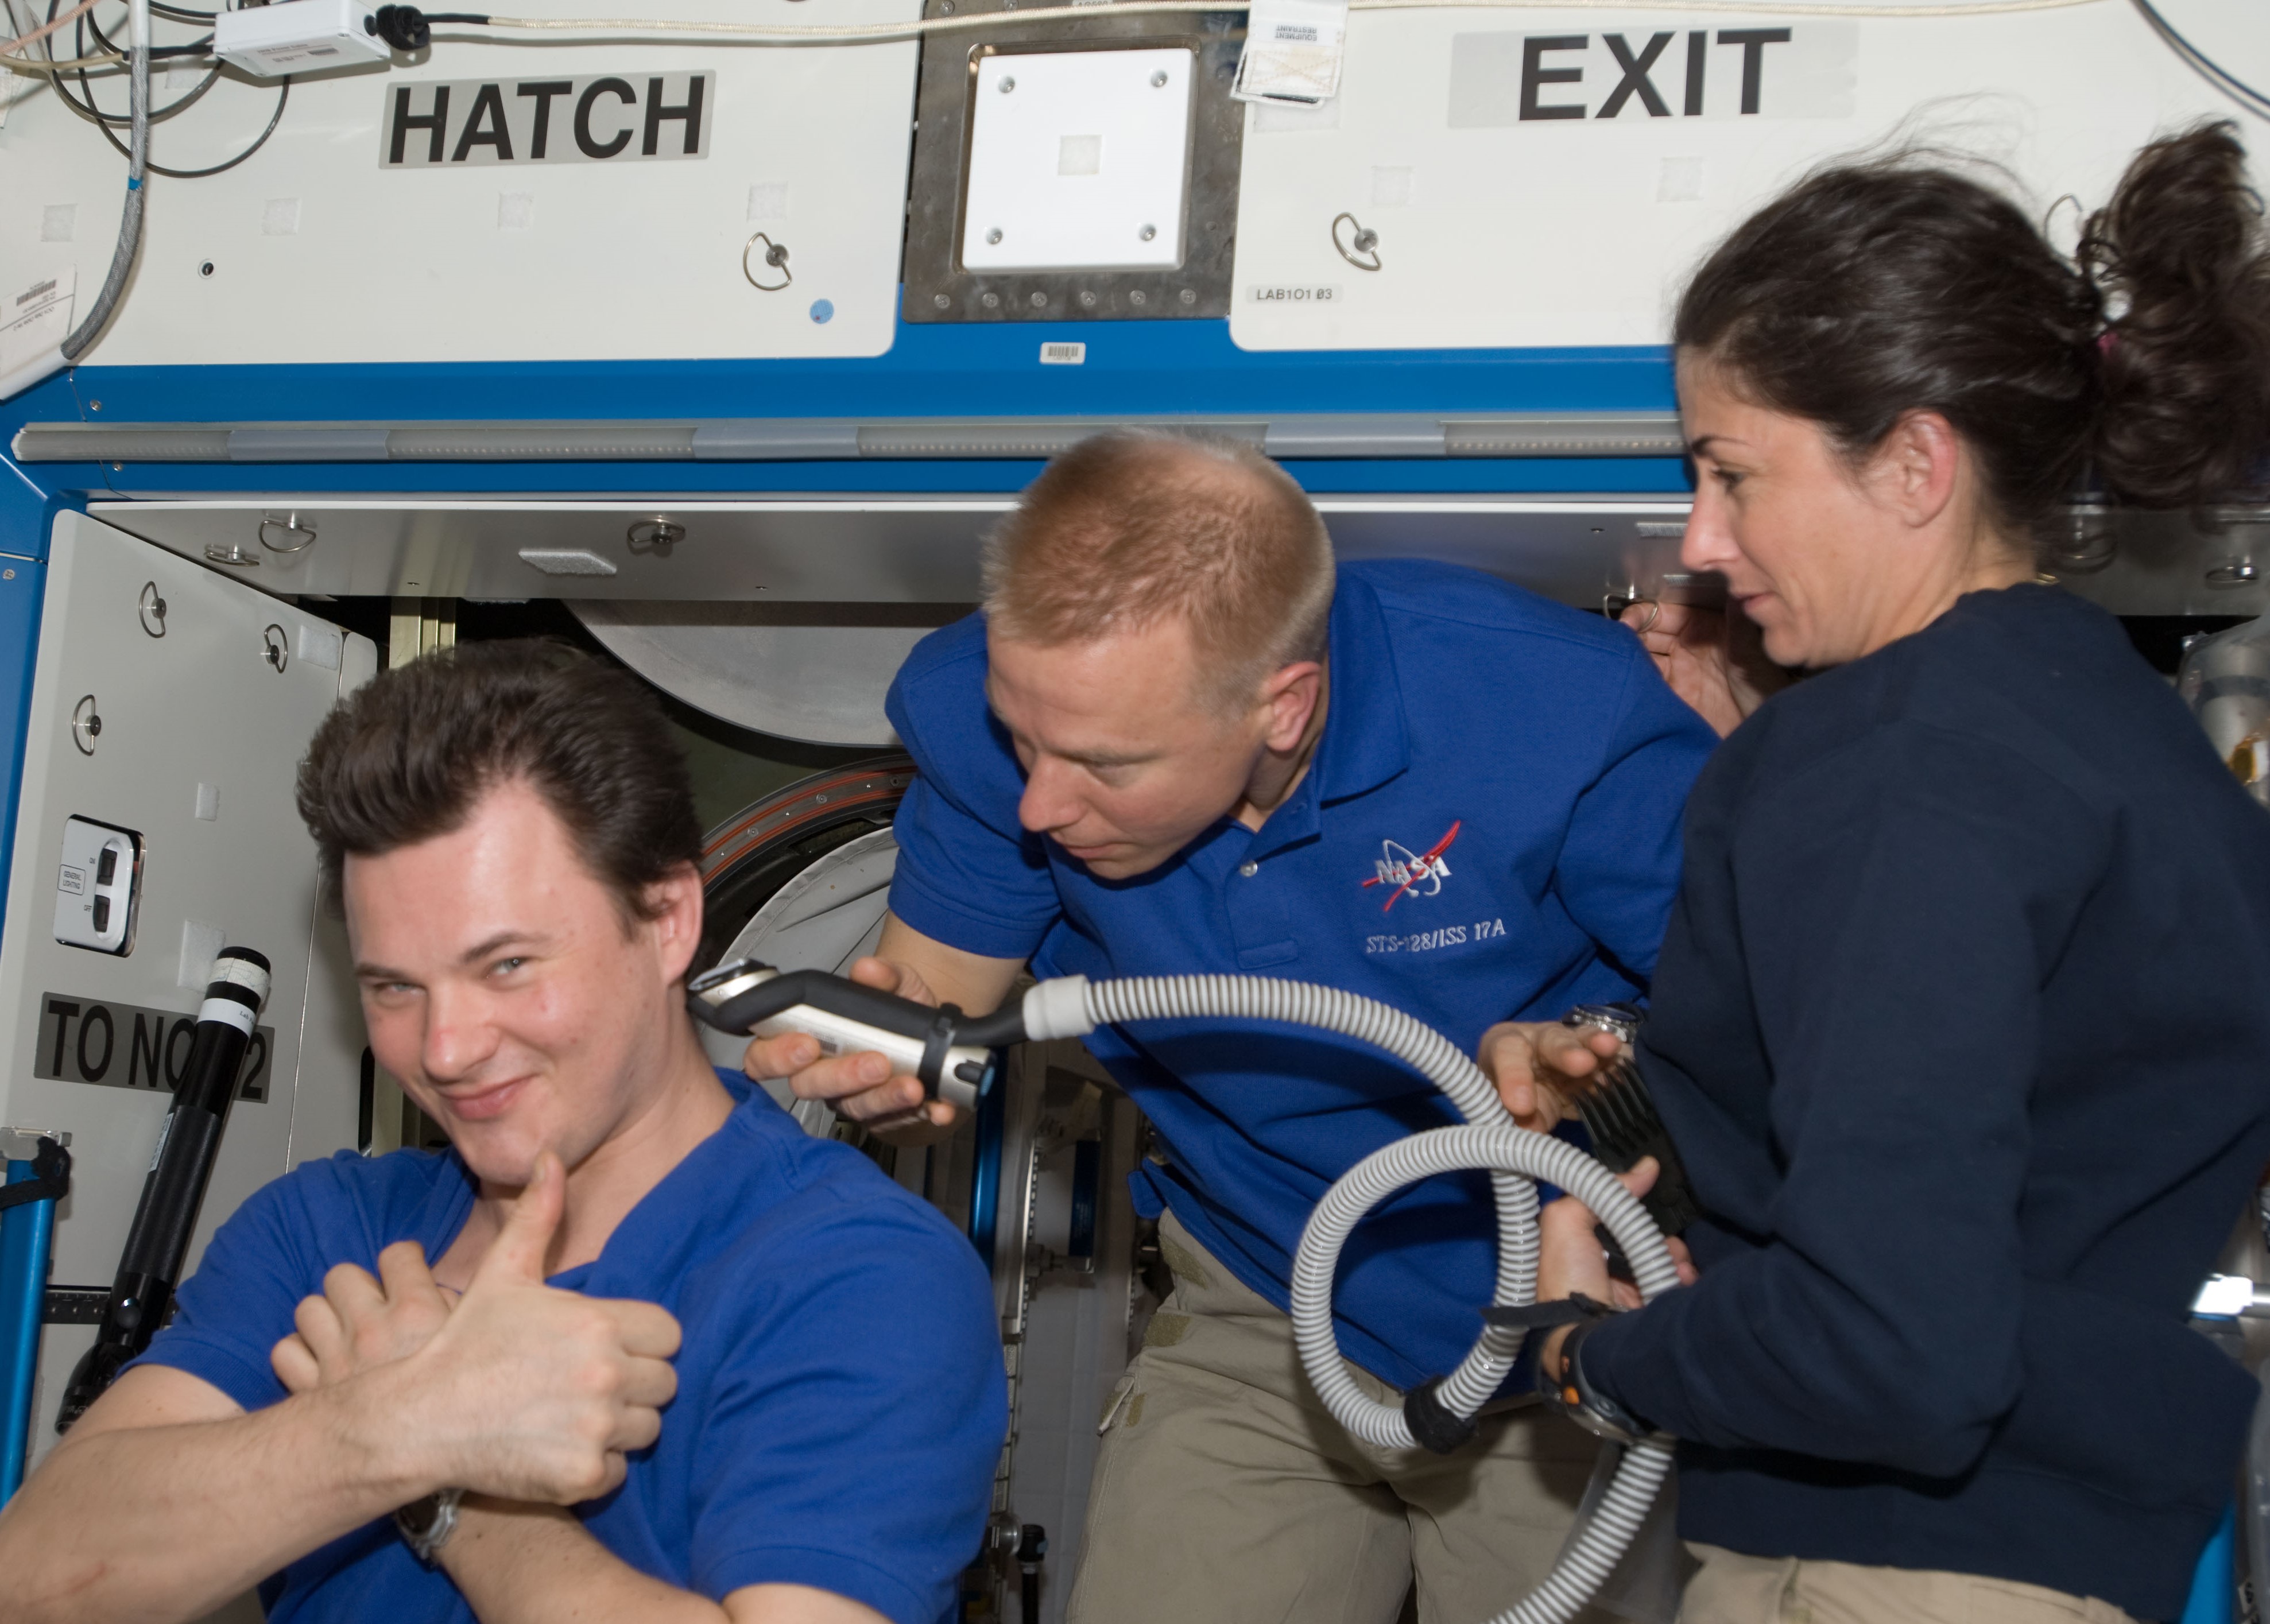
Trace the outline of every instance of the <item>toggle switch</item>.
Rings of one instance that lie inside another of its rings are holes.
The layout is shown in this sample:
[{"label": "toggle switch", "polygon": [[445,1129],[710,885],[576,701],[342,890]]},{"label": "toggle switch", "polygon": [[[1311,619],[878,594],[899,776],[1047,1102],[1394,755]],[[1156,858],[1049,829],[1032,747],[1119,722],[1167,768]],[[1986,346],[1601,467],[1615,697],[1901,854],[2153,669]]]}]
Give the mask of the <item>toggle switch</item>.
[{"label": "toggle switch", "polygon": [[139,834],[78,816],[66,819],[59,865],[54,931],[58,942],[122,956],[131,952],[141,866],[142,842]]}]

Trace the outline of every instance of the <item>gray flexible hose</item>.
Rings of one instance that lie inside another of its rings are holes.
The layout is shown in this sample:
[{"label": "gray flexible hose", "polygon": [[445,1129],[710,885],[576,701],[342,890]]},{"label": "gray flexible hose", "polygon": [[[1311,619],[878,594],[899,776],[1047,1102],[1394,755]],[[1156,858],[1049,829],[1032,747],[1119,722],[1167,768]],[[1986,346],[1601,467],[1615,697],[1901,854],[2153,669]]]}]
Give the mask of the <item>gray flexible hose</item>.
[{"label": "gray flexible hose", "polygon": [[63,361],[73,361],[99,338],[120,300],[135,263],[142,229],[148,152],[150,95],[149,91],[151,22],[147,0],[130,0],[130,167],[127,193],[113,259],[101,290],[84,319],[59,346]]},{"label": "gray flexible hose", "polygon": [[[1536,1180],[1543,1179],[1578,1197],[1605,1224],[1630,1261],[1642,1297],[1650,1301],[1677,1284],[1676,1268],[1661,1235],[1639,1203],[1603,1165],[1564,1142],[1517,1127],[1475,1063],[1434,1029],[1388,1005],[1348,992],[1302,983],[1244,975],[1131,978],[1091,984],[1079,976],[1043,983],[1027,996],[1023,1014],[1032,1038],[1083,1035],[1095,1026],[1165,1018],[1222,1017],[1272,1020],[1327,1029],[1371,1043],[1412,1065],[1450,1096],[1469,1124],[1423,1132],[1367,1156],[1332,1187],[1309,1218],[1294,1259],[1290,1301],[1296,1342],[1309,1380],[1333,1416],[1354,1435],[1380,1448],[1417,1447],[1401,1410],[1370,1399],[1355,1383],[1340,1355],[1332,1325],[1331,1291],[1343,1243],[1363,1216],[1392,1193],[1436,1174],[1477,1169],[1489,1172],[1501,1224],[1495,1306],[1519,1306],[1533,1300],[1539,1246]],[[1623,1450],[1599,1503],[1571,1532],[1547,1579],[1491,1624],[1564,1624],[1596,1594],[1632,1541],[1673,1461],[1669,1445],[1650,1442]],[[1460,1418],[1472,1418],[1495,1396],[1519,1352],[1522,1332],[1486,1326],[1465,1358],[1437,1390],[1438,1401]]]}]

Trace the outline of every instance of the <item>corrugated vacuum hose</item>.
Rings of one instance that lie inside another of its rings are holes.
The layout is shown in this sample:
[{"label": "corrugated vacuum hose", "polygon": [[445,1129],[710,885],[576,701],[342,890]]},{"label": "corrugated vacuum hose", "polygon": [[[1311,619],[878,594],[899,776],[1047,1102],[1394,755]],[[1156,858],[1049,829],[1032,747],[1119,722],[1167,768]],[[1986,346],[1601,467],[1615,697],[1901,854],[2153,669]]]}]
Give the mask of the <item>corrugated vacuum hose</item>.
[{"label": "corrugated vacuum hose", "polygon": [[[1077,977],[1040,984],[1024,1000],[1023,1025],[1033,1038],[1081,1035],[1095,1026],[1173,1017],[1226,1017],[1302,1024],[1362,1040],[1405,1061],[1443,1090],[1469,1124],[1423,1132],[1367,1156],[1331,1188],[1305,1227],[1291,1279],[1291,1312],[1304,1369],[1328,1409],[1352,1434],[1380,1448],[1417,1448],[1405,1410],[1370,1400],[1352,1379],[1339,1351],[1332,1320],[1331,1289],[1343,1244],[1364,1214],[1396,1191],[1437,1174],[1480,1169],[1489,1172],[1501,1227],[1494,1307],[1520,1307],[1533,1301],[1539,1249],[1537,1180],[1574,1193],[1600,1219],[1630,1262],[1643,1298],[1651,1300],[1677,1284],[1676,1267],[1660,1233],[1639,1202],[1606,1167],[1567,1143],[1515,1126],[1490,1082],[1470,1058],[1433,1028],[1378,1001],[1310,983],[1254,977],[1211,975],[1132,979],[1092,983]],[[1492,1624],[1564,1624],[1598,1592],[1635,1538],[1673,1461],[1669,1446],[1650,1442],[1609,1452],[1601,1467],[1613,1475],[1566,1541],[1552,1572],[1533,1593],[1496,1616]],[[1523,1331],[1487,1324],[1463,1362],[1435,1389],[1435,1400],[1459,1421],[1470,1420],[1495,1395],[1519,1354]]]},{"label": "corrugated vacuum hose", "polygon": [[[1517,1127],[1478,1065],[1442,1034],[1389,1005],[1308,983],[1234,975],[1131,978],[1091,983],[1082,975],[1042,981],[1016,1005],[974,1018],[948,1005],[931,1009],[816,970],[784,975],[753,960],[734,960],[690,982],[687,1007],[700,1020],[727,1033],[805,1031],[841,1053],[872,1049],[897,1056],[939,1098],[951,1056],[1032,1041],[1083,1037],[1101,1025],[1198,1017],[1273,1021],[1332,1031],[1368,1042],[1409,1064],[1449,1095],[1468,1124],[1423,1132],[1367,1156],[1330,1189],[1306,1226],[1294,1263],[1290,1301],[1296,1342],[1309,1380],[1333,1416],[1355,1436],[1381,1448],[1421,1448],[1410,1417],[1418,1416],[1428,1448],[1454,1448],[1513,1370],[1525,1331],[1487,1322],[1456,1370],[1410,1395],[1401,1409],[1373,1401],[1359,1389],[1340,1356],[1332,1326],[1332,1288],[1342,1245],[1366,1213],[1397,1190],[1435,1175],[1480,1169],[1489,1173],[1500,1228],[1493,1308],[1520,1309],[1534,1301],[1539,1242],[1537,1180],[1576,1194],[1599,1219],[1629,1262],[1641,1295],[1650,1301],[1677,1284],[1676,1265],[1655,1222],[1609,1168],[1565,1142]],[[1669,1444],[1648,1441],[1604,1454],[1595,1487],[1547,1580],[1492,1624],[1564,1624],[1599,1591],[1636,1537],[1673,1462]]]}]

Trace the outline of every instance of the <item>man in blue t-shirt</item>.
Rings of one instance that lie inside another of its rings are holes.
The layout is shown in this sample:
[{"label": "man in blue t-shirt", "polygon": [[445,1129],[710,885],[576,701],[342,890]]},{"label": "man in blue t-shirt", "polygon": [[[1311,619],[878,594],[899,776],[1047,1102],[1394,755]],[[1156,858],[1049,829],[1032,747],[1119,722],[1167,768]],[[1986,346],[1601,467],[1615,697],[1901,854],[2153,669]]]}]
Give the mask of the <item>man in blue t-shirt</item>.
[{"label": "man in blue t-shirt", "polygon": [[[1543,1126],[1522,1034],[1497,1022],[1554,1020],[1573,1005],[1643,994],[1678,881],[1680,811],[1714,736],[1667,688],[1630,633],[1469,570],[1419,562],[1335,565],[1323,523],[1295,483],[1257,453],[1161,436],[1122,434],[1088,441],[1050,466],[991,545],[985,612],[925,638],[894,684],[889,715],[921,770],[896,819],[900,856],[879,953],[855,972],[871,983],[988,1011],[1027,964],[1038,976],[1251,972],[1320,982],[1389,1001],[1496,1060],[1510,1107]],[[1569,1524],[1592,1454],[1589,1439],[1532,1411],[1490,1415],[1477,1444],[1446,1458],[1372,1450],[1346,1436],[1306,1388],[1286,1316],[1291,1257],[1314,1202],[1361,1156],[1454,1115],[1423,1080],[1360,1046],[1307,1030],[1187,1020],[1100,1030],[1089,1046],[1149,1114],[1163,1147],[1135,1176],[1138,1207],[1155,1218],[1176,1285],[1107,1413],[1072,1613],[1078,1624],[1282,1618],[1392,1620],[1415,1578],[1421,1619],[1466,1621],[1497,1613],[1542,1578]],[[1448,1372],[1471,1345],[1490,1294],[1495,1226],[1480,1175],[1428,1181],[1384,1205],[1351,1240],[1336,1296],[1340,1344],[1381,1397]],[[756,1043],[747,1064],[857,1117],[938,1131],[948,1114],[876,1054],[821,1060],[807,1038]]]},{"label": "man in blue t-shirt", "polygon": [[373,1051],[453,1148],[312,1161],[256,1193],[218,1231],[168,1327],[65,1436],[0,1518],[11,1620],[189,1620],[257,1583],[270,1620],[536,1624],[571,1618],[763,1624],[939,1624],[983,1535],[1005,1421],[1005,1381],[988,1281],[965,1240],[849,1146],[807,1138],[760,1088],[708,1067],[682,1005],[701,924],[699,842],[685,763],[650,693],[623,671],[555,644],[501,642],[432,656],[371,680],[328,719],[300,771],[300,804],[344,909]]}]

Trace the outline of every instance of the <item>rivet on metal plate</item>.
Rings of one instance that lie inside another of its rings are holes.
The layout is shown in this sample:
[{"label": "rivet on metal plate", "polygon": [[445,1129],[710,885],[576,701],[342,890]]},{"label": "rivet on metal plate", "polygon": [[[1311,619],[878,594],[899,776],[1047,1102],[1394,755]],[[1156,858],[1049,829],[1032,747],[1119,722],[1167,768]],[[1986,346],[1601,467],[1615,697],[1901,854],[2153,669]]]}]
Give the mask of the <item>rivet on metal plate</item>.
[{"label": "rivet on metal plate", "polygon": [[633,523],[626,535],[630,550],[634,553],[649,553],[657,558],[669,558],[674,545],[686,538],[686,527],[658,515],[653,519]]}]

